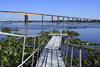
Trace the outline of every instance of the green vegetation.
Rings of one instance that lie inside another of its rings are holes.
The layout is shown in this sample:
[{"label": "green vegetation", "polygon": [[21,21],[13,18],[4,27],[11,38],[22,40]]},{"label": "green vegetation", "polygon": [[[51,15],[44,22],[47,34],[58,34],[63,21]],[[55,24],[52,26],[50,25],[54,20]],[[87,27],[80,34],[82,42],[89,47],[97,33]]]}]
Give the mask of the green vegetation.
[{"label": "green vegetation", "polygon": [[56,25],[62,24],[60,23],[56,23]]},{"label": "green vegetation", "polygon": [[[0,41],[0,67],[16,67],[21,63],[22,57],[23,43],[24,38],[23,40],[23,38],[13,37],[10,37],[6,38],[2,38]],[[31,53],[32,55],[33,49],[33,47],[34,43],[33,45],[34,39],[33,37],[30,37],[25,39],[26,41],[25,47],[24,58],[25,60]],[[30,66],[32,62],[32,60],[31,59],[33,58],[30,59],[23,65],[26,67],[32,67]],[[36,37],[35,48],[36,49],[38,47],[39,43],[39,37]],[[34,61],[34,66],[36,61],[37,56],[37,52],[36,51],[34,58],[33,63]],[[42,45],[39,50],[40,51],[45,45],[46,44],[42,44]],[[40,42],[43,40],[42,35],[40,37]],[[45,43],[47,43],[49,40],[50,39],[45,39]]]},{"label": "green vegetation", "polygon": [[11,32],[11,28],[7,27],[3,28],[0,30],[3,32],[9,32],[10,33]]},{"label": "green vegetation", "polygon": [[[23,43],[24,38],[20,38],[11,36],[8,36],[8,38],[2,38],[0,41],[0,67],[14,67],[18,66],[21,62],[22,61],[22,57]],[[33,37],[30,37],[25,39],[26,41],[25,48],[24,59],[25,59],[30,55],[31,55],[33,51],[33,47],[34,43],[33,45],[34,39]],[[35,65],[37,60],[36,60],[39,56],[41,51],[45,45],[50,39],[52,37],[47,37],[49,38],[45,39],[45,44],[42,44],[42,45],[39,50],[39,54],[37,57],[37,52],[35,53],[33,63],[34,63],[34,67]],[[60,32],[56,30],[51,30],[53,31],[49,30],[51,31],[41,31],[41,33],[45,33],[45,37],[49,35],[48,34],[51,32],[54,33],[60,33]],[[32,58],[28,60],[24,65],[26,67],[31,67],[32,59]],[[39,45],[39,37],[36,37],[35,46],[35,50]],[[44,34],[41,34],[40,39],[40,43],[43,39]],[[23,34],[17,33],[15,34],[19,34],[21,35]],[[8,27],[6,30],[9,29]],[[64,30],[63,33],[65,33]]]},{"label": "green vegetation", "polygon": [[73,31],[66,30],[68,31],[63,30],[62,33],[67,33],[69,37],[70,36],[71,37],[76,36],[78,36],[81,35],[77,32]]},{"label": "green vegetation", "polygon": [[11,31],[20,31],[17,29],[11,29],[10,27],[6,27],[1,29],[2,32],[11,33]]}]

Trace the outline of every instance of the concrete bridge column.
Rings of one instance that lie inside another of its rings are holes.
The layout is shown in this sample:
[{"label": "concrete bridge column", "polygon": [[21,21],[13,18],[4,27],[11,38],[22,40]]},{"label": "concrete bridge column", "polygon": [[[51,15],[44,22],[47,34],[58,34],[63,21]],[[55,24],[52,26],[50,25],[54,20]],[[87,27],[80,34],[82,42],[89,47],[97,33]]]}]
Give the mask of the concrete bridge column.
[{"label": "concrete bridge column", "polygon": [[42,25],[44,25],[44,15],[42,15]]},{"label": "concrete bridge column", "polygon": [[58,23],[59,21],[59,15],[58,17]]},{"label": "concrete bridge column", "polygon": [[25,25],[28,25],[28,15],[25,15]]},{"label": "concrete bridge column", "polygon": [[90,21],[91,23],[91,18]]},{"label": "concrete bridge column", "polygon": [[88,19],[87,20],[88,22]]},{"label": "concrete bridge column", "polygon": [[85,22],[85,19],[84,20]]},{"label": "concrete bridge column", "polygon": [[52,16],[52,26],[53,24],[53,14]]},{"label": "concrete bridge column", "polygon": [[72,21],[74,21],[74,18],[72,18]]},{"label": "concrete bridge column", "polygon": [[79,18],[76,18],[76,22],[78,19]]},{"label": "concrete bridge column", "polygon": [[63,17],[63,24],[64,26],[65,18],[65,17]]},{"label": "concrete bridge column", "polygon": [[68,20],[69,22],[69,18],[68,16]]},{"label": "concrete bridge column", "polygon": [[82,18],[80,18],[80,21],[82,21]]}]

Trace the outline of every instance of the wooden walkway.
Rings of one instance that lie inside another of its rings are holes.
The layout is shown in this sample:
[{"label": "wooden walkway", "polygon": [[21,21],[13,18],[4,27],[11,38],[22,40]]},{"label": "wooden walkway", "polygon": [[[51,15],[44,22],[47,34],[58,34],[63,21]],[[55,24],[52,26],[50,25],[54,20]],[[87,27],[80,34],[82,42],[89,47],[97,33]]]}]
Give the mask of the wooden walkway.
[{"label": "wooden walkway", "polygon": [[52,36],[51,40],[47,43],[42,52],[38,61],[37,62],[37,63],[35,67],[65,67],[63,60],[63,58],[61,56],[61,51],[59,49],[61,45],[61,43],[62,37],[60,36]]}]

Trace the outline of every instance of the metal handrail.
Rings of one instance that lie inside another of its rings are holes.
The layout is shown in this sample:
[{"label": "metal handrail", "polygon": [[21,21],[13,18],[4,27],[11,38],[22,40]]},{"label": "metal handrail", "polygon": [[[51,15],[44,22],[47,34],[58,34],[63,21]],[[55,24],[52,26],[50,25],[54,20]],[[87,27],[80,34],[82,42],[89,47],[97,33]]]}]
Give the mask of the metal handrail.
[{"label": "metal handrail", "polygon": [[35,35],[31,36],[27,35],[22,35],[12,34],[8,33],[0,32],[0,35],[4,35],[13,36],[24,37],[32,37],[41,36],[39,35]]},{"label": "metal handrail", "polygon": [[20,67],[21,66],[30,58],[36,53],[44,41],[48,36],[41,42],[41,43],[35,51],[25,60],[19,65],[16,67]]},{"label": "metal handrail", "polygon": [[70,43],[64,36],[63,37],[65,40],[66,41],[68,42],[67,47],[67,51],[65,52],[67,52],[66,56],[66,60],[65,64],[67,65],[66,61],[67,63],[68,51],[68,47],[69,43],[72,48],[71,51],[71,56],[70,67],[72,67],[73,55],[73,47],[78,47],[79,49],[79,67],[82,67],[81,60],[81,48],[86,48],[93,49],[100,50],[100,46],[96,46],[84,45],[79,45]]},{"label": "metal handrail", "polygon": [[[43,33],[39,33],[38,35],[31,35],[31,36],[27,35],[10,34],[10,33],[4,33],[4,32],[0,32],[0,35],[17,36],[17,37],[24,37],[24,41],[23,41],[22,63],[20,64],[18,67],[20,67],[20,65],[23,67],[23,63],[25,63],[30,57],[33,56],[35,52],[38,50],[40,46],[40,47],[44,40],[41,42],[41,44],[38,46],[38,48],[34,51],[34,49],[33,49],[34,52],[33,52],[33,54],[29,56],[24,62],[25,39],[26,37],[33,37],[36,38],[36,36],[40,36],[41,35],[44,34],[45,37],[45,34],[44,33],[46,32],[43,32]],[[46,38],[43,38],[46,39],[48,36]],[[50,30],[51,28],[49,30]],[[34,41],[35,42],[35,41]],[[32,60],[33,60],[33,59]],[[21,64],[22,64],[22,65]],[[33,67],[33,66],[32,66]]]},{"label": "metal handrail", "polygon": [[87,45],[83,45],[73,44],[68,41],[65,37],[63,37],[70,45],[71,46],[83,48],[88,48],[93,49],[100,50],[100,46],[95,46]]}]

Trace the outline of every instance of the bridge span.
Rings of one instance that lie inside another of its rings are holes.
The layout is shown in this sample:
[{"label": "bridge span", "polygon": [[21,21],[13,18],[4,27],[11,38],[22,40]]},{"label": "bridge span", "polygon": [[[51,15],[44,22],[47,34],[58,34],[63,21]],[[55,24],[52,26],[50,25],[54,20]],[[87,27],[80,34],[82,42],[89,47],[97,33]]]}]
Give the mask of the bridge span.
[{"label": "bridge span", "polygon": [[0,13],[12,13],[16,14],[25,15],[25,23],[27,26],[28,22],[28,16],[31,15],[41,15],[42,17],[42,26],[44,23],[44,16],[51,16],[52,25],[53,25],[54,19],[53,18],[54,16],[58,18],[59,19],[57,19],[59,23],[59,20],[60,22],[59,17],[61,17],[63,18],[63,22],[65,22],[65,18],[67,18],[67,22],[68,21],[72,20],[71,21],[77,20],[76,21],[78,20],[83,21],[89,21],[96,20],[98,19],[94,19],[82,18],[75,17],[63,16],[55,15],[45,14],[35,13],[23,12],[11,11],[0,11]]}]

